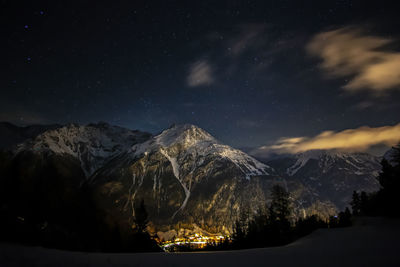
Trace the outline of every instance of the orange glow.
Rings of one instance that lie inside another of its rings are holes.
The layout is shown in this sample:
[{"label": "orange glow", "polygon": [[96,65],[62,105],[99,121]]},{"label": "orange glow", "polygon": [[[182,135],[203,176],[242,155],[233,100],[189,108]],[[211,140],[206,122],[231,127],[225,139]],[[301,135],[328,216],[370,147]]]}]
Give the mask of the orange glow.
[{"label": "orange glow", "polygon": [[259,148],[260,152],[267,151],[272,151],[278,153],[294,153],[303,152],[309,150],[333,150],[331,149],[350,151],[364,151],[373,145],[384,144],[388,146],[395,146],[400,140],[400,124],[392,126],[387,126],[374,128],[366,127],[362,127],[355,129],[349,129],[339,132],[329,131],[325,131],[314,137],[282,138],[272,146],[266,146]]}]

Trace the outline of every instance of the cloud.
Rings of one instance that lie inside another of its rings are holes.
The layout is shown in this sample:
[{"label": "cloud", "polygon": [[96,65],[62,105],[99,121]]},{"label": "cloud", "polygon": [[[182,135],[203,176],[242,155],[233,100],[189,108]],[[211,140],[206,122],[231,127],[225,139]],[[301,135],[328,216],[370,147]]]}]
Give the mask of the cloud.
[{"label": "cloud", "polygon": [[263,24],[245,24],[243,25],[239,25],[238,30],[239,28],[239,34],[236,35],[228,42],[232,55],[237,56],[250,49],[255,49],[260,48],[266,45],[267,41],[265,37],[266,35],[266,31],[267,27]]},{"label": "cloud", "polygon": [[355,129],[349,129],[338,132],[330,131],[325,131],[314,137],[303,137],[281,138],[274,144],[270,146],[263,146],[254,151],[253,154],[274,153],[294,153],[303,152],[309,150],[332,150],[355,151],[365,151],[371,147],[377,145],[382,145],[393,146],[400,142],[400,123],[396,125],[372,128],[366,126]]},{"label": "cloud", "polygon": [[206,61],[205,60],[201,60],[192,64],[190,68],[189,74],[187,78],[187,82],[188,86],[193,87],[212,84],[214,81],[214,79],[212,75],[212,68],[210,64]]},{"label": "cloud", "polygon": [[[288,57],[287,53],[294,53],[296,45],[303,48],[305,39],[303,35],[300,35],[296,32],[290,32],[284,35],[276,32],[273,25],[262,23],[246,23],[242,24],[233,25],[229,30],[220,32],[214,31],[206,34],[201,42],[208,45],[201,46],[200,58],[206,60],[199,60],[190,66],[189,75],[183,76],[186,81],[188,86],[192,87],[213,84],[222,81],[230,81],[242,76],[242,80],[261,80],[268,82],[279,74],[274,67],[273,69],[274,64],[281,64],[281,59]],[[221,82],[218,85],[219,90],[225,89],[230,90],[232,86],[223,86],[226,84]]]},{"label": "cloud", "polygon": [[343,88],[349,91],[353,91],[366,89],[374,92],[381,93],[390,89],[400,89],[400,52],[389,51],[384,47],[394,42],[392,40],[379,37],[366,35],[359,29],[355,27],[346,27],[335,30],[319,33],[309,42],[306,48],[309,54],[322,58],[322,63],[320,67],[333,77],[350,77],[350,79]]}]

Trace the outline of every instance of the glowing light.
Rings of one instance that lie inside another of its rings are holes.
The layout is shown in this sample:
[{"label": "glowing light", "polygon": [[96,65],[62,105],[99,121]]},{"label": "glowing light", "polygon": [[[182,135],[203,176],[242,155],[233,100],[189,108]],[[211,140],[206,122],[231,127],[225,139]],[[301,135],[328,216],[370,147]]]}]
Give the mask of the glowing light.
[{"label": "glowing light", "polygon": [[230,240],[229,239],[229,236],[216,235],[210,236],[204,235],[201,233],[195,233],[194,235],[188,236],[184,238],[182,237],[174,239],[176,240],[161,242],[160,246],[165,249],[166,249],[170,248],[174,246],[187,245],[193,246],[198,249],[204,248],[207,244],[213,243],[217,244],[222,242],[226,239]]}]

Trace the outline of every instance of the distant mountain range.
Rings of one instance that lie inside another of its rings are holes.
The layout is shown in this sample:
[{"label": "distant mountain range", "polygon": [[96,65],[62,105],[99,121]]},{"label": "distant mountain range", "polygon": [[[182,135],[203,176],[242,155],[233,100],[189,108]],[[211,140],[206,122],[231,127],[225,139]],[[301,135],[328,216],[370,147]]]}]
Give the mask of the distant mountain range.
[{"label": "distant mountain range", "polygon": [[314,198],[324,202],[328,201],[334,203],[339,210],[343,210],[350,202],[353,190],[371,192],[379,190],[379,185],[377,177],[381,168],[380,162],[382,158],[364,153],[346,153],[318,150],[313,150],[270,160],[266,162],[275,169],[280,176],[288,180],[295,180],[301,182],[307,189],[311,191]]},{"label": "distant mountain range", "polygon": [[166,239],[185,234],[191,231],[201,231],[225,234],[231,232],[233,223],[241,213],[249,211],[250,215],[269,200],[271,186],[279,183],[290,191],[296,215],[301,216],[315,213],[325,217],[334,214],[348,205],[353,190],[375,191],[379,188],[376,178],[380,169],[380,158],[361,153],[335,153],[327,151],[311,151],[286,157],[260,161],[239,150],[223,144],[201,128],[191,125],[174,125],[155,136],[144,132],[131,130],[103,123],[83,125],[74,124],[45,126],[19,127],[3,122],[0,126],[0,134],[3,150],[0,168],[2,185],[2,205],[17,210],[22,215],[40,207],[40,212],[60,212],[57,205],[73,207],[83,203],[76,203],[76,194],[85,188],[85,193],[94,204],[96,211],[106,223],[127,230],[133,225],[134,204],[143,199],[148,209],[151,231]]},{"label": "distant mountain range", "polygon": [[16,145],[25,141],[26,140],[33,138],[46,131],[54,129],[61,127],[61,125],[53,124],[55,125],[35,125],[23,127],[19,127],[13,124],[6,122],[0,122],[0,149],[7,149],[11,148]]}]

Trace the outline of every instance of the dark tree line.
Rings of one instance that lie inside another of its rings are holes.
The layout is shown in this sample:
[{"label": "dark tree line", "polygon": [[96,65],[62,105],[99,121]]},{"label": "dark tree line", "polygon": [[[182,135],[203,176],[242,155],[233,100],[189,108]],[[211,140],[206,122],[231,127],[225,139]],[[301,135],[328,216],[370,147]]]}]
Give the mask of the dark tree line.
[{"label": "dark tree line", "polygon": [[38,155],[29,152],[21,153],[14,157],[8,152],[0,151],[0,240],[60,249],[86,251],[132,252],[137,251],[160,251],[160,249],[145,230],[148,222],[146,209],[143,202],[138,201],[135,206],[134,230],[128,225],[119,225],[106,219],[106,214],[97,207],[93,198],[92,188],[85,183],[81,184],[85,179],[84,174],[75,159],[66,157],[60,158],[56,155]]},{"label": "dark tree line", "polygon": [[162,251],[162,250],[152,236],[148,233],[147,228],[149,222],[148,219],[148,214],[143,199],[134,205],[134,214],[133,225],[129,231],[122,231],[119,225],[114,225],[114,227],[108,229],[111,229],[110,235],[110,239],[106,240],[107,244],[105,251],[110,252],[158,252]]},{"label": "dark tree line", "polygon": [[258,209],[257,214],[250,220],[247,213],[242,213],[240,220],[236,221],[233,237],[233,245],[239,248],[246,247],[252,247],[271,246],[282,245],[291,242],[291,223],[290,219],[292,212],[292,208],[290,204],[288,192],[282,187],[276,184],[271,190],[272,199],[270,204]]},{"label": "dark tree line", "polygon": [[378,177],[380,187],[379,191],[372,193],[361,192],[360,194],[354,190],[351,203],[353,214],[357,216],[379,216],[400,217],[400,199],[399,195],[400,181],[400,144],[393,148],[393,153],[390,162],[385,158],[381,160],[382,169]]},{"label": "dark tree line", "polygon": [[301,218],[294,221],[293,211],[288,193],[282,186],[274,185],[271,191],[272,200],[269,205],[258,209],[257,214],[250,219],[248,212],[242,213],[239,219],[236,221],[232,238],[231,249],[238,249],[258,247],[278,246],[287,244],[301,237],[309,234],[319,228],[326,228],[343,227],[351,225],[351,214],[348,208],[344,212],[340,212],[338,216],[333,216],[327,221],[323,220],[316,215],[312,215],[305,218]]},{"label": "dark tree line", "polygon": [[148,224],[146,208],[143,201],[138,205],[135,206],[135,211],[134,228],[129,231],[121,231],[120,225],[111,225],[104,222],[102,213],[97,211],[88,198],[81,198],[80,206],[75,206],[65,210],[65,215],[56,220],[50,217],[42,217],[40,213],[36,214],[34,210],[29,214],[22,214],[3,207],[0,211],[0,240],[4,241],[21,243],[27,245],[37,245],[50,248],[79,251],[104,252],[141,252],[162,251],[155,240],[150,236],[146,229]]}]

